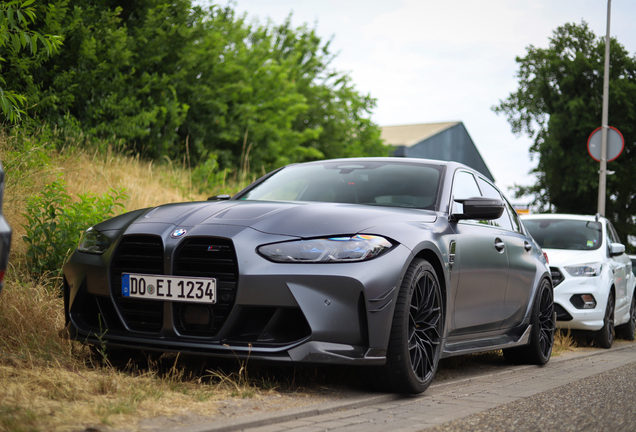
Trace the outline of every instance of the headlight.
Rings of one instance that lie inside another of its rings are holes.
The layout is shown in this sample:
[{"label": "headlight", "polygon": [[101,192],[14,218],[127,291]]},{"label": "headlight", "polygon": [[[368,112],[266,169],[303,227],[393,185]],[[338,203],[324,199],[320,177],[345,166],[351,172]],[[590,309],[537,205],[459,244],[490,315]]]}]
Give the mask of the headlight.
[{"label": "headlight", "polygon": [[602,263],[590,263],[574,266],[564,266],[565,270],[572,276],[578,276],[576,277],[582,276],[591,277],[600,275],[602,268]]},{"label": "headlight", "polygon": [[354,236],[326,238],[278,243],[260,246],[257,251],[269,260],[277,262],[325,263],[332,262],[356,262],[371,259],[387,251],[393,246],[391,242],[381,236],[365,235],[354,235]]},{"label": "headlight", "polygon": [[82,235],[79,241],[78,250],[82,252],[94,254],[102,254],[109,248],[110,244],[110,239],[103,234],[91,227],[86,230]]}]

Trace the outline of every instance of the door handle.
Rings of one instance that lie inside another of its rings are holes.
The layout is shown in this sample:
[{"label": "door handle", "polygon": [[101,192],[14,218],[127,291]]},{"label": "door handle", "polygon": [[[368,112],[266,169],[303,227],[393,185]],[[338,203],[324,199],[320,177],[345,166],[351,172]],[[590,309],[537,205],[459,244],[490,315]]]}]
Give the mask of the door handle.
[{"label": "door handle", "polygon": [[527,252],[531,252],[532,250],[532,245],[530,244],[526,241],[524,241],[524,248],[526,251]]},{"label": "door handle", "polygon": [[505,244],[500,238],[496,238],[494,244],[496,250],[500,253],[502,253],[503,252],[505,248]]}]

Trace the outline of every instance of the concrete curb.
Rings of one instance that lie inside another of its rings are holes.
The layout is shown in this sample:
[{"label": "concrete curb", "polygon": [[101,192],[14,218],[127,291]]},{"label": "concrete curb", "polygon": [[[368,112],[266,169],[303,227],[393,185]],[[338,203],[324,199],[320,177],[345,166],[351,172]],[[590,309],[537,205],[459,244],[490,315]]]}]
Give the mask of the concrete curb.
[{"label": "concrete curb", "polygon": [[[389,402],[402,399],[417,399],[426,397],[430,390],[438,389],[513,373],[522,370],[538,367],[546,367],[533,365],[515,366],[511,365],[500,371],[469,378],[453,379],[432,384],[427,391],[420,395],[412,396],[407,396],[399,394],[377,394],[366,395],[330,402],[254,415],[244,418],[237,418],[220,421],[213,424],[202,424],[170,429],[170,432],[226,432],[270,425],[320,415],[360,408],[371,405]],[[599,349],[595,351],[575,353],[566,357],[558,357],[551,359],[548,364],[566,362],[607,353],[606,349]],[[633,348],[633,343],[618,347],[613,347],[611,351],[618,351]]]}]

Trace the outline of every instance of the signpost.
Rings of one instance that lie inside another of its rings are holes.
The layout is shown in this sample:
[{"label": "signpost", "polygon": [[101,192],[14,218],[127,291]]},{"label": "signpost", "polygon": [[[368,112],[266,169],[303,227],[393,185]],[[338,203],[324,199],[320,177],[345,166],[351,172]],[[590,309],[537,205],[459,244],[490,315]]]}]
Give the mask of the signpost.
[{"label": "signpost", "polygon": [[608,106],[610,54],[610,27],[611,5],[611,0],[608,0],[607,13],[607,27],[605,53],[604,74],[603,95],[602,118],[602,127],[600,157],[599,185],[598,204],[598,213],[605,217],[606,187],[606,174],[607,152],[608,111]]}]

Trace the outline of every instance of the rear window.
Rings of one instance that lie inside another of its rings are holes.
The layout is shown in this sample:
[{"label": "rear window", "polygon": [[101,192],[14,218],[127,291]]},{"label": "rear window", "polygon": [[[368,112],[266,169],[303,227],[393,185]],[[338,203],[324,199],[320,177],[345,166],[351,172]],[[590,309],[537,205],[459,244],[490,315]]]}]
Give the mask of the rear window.
[{"label": "rear window", "polygon": [[523,223],[532,236],[542,248],[573,250],[594,250],[599,248],[602,243],[602,226],[600,222],[562,219],[524,219]]}]

